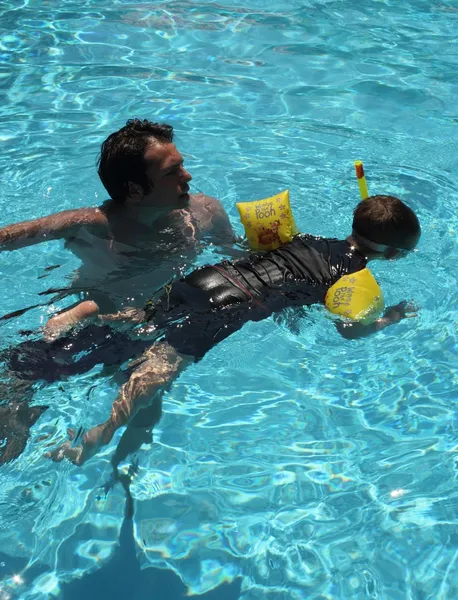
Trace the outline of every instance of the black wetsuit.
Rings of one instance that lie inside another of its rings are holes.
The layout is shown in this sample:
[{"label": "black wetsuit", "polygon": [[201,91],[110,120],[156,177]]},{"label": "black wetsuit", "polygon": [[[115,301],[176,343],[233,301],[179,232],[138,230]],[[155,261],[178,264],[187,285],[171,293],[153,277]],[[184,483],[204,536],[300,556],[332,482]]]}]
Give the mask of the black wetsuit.
[{"label": "black wetsuit", "polygon": [[[152,299],[145,308],[146,318],[157,326],[158,337],[166,340],[180,352],[199,359],[212,347],[239,329],[248,321],[259,321],[286,307],[323,303],[327,289],[342,276],[363,269],[367,260],[345,241],[302,235],[277,250],[249,257],[237,262],[226,262],[197,269],[184,278],[164,287],[157,298]],[[90,325],[78,332],[52,342],[41,340],[27,341],[0,353],[0,358],[18,378],[32,380],[43,379],[50,382],[88,371],[98,364],[114,367],[138,356],[154,342],[131,338],[125,333],[114,332],[107,326]]]},{"label": "black wetsuit", "polygon": [[291,242],[276,250],[235,262],[224,262],[217,265],[203,267],[167,287],[158,298],[152,298],[145,308],[147,320],[152,321],[163,333],[163,338],[180,352],[199,359],[216,344],[233,333],[248,321],[259,321],[286,307],[324,303],[326,292],[343,275],[361,270],[366,266],[366,259],[346,241],[299,235]]}]

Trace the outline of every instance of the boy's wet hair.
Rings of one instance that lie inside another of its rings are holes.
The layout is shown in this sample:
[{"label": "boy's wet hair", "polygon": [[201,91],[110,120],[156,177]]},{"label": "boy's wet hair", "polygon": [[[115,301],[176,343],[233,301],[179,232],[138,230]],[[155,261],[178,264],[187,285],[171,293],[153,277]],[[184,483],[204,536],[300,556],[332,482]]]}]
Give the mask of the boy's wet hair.
[{"label": "boy's wet hair", "polygon": [[368,198],[358,204],[354,212],[353,225],[353,231],[373,242],[400,249],[411,249],[412,240],[417,240],[421,231],[418,219],[414,212],[398,198],[391,196],[377,195]]},{"label": "boy's wet hair", "polygon": [[123,203],[129,194],[128,181],[141,185],[145,192],[149,191],[150,185],[146,173],[145,153],[149,145],[155,142],[164,144],[173,142],[173,127],[167,124],[154,123],[147,120],[129,119],[124,127],[113,133],[103,142],[98,163],[98,174],[104,186],[112,199],[117,202]]}]

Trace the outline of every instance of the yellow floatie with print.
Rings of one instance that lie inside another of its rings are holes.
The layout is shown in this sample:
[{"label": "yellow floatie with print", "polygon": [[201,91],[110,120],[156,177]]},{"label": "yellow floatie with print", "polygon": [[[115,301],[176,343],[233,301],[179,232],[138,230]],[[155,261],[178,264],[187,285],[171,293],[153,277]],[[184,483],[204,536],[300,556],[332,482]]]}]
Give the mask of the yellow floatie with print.
[{"label": "yellow floatie with print", "polygon": [[241,202],[236,204],[240,214],[241,221],[244,226],[249,245],[254,250],[273,250],[290,241],[298,232],[290,206],[289,191],[287,190],[274,196],[260,200],[249,202]]},{"label": "yellow floatie with print", "polygon": [[365,268],[360,271],[343,276],[332,286],[328,290],[325,297],[325,305],[330,312],[346,318],[368,324],[378,318],[384,307],[384,300],[382,291],[380,287],[369,269]]}]

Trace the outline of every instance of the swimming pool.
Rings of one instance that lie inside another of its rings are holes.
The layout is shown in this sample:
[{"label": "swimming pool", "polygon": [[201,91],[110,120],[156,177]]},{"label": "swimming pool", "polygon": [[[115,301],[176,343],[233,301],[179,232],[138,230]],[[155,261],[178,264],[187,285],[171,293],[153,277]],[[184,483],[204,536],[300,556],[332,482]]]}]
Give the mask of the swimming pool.
[{"label": "swimming pool", "polygon": [[[331,0],[268,2],[138,2],[14,0],[2,4],[1,71],[1,225],[58,210],[96,204],[106,198],[93,166],[102,140],[132,115],[171,122],[177,129],[177,142],[194,177],[194,187],[221,198],[238,232],[242,232],[234,202],[264,197],[288,187],[297,223],[301,230],[335,237],[347,233],[358,194],[352,160],[363,159],[370,191],[399,195],[417,211],[424,230],[418,252],[399,262],[373,266],[389,304],[411,297],[421,306],[418,316],[365,341],[342,341],[323,312],[315,308],[301,321],[299,336],[272,319],[246,326],[185,373],[164,400],[164,414],[153,444],[138,453],[139,471],[133,481],[135,550],[140,565],[174,571],[192,594],[201,594],[239,578],[241,599],[410,598],[454,598],[458,597],[456,457],[457,393],[457,186],[455,181],[458,77],[457,10],[453,0]],[[117,385],[96,371],[36,391],[36,403],[52,407],[38,420],[24,455],[0,470],[0,600],[65,597],[64,583],[110,566],[122,530],[125,496],[119,485],[105,497],[100,488],[109,477],[113,443],[83,468],[44,461],[44,433],[56,441],[70,423],[90,426],[106,415]],[[79,262],[57,242],[0,255],[2,281],[0,296],[1,315],[42,301],[41,290],[65,286]],[[20,341],[19,331],[40,326],[54,306],[39,308],[1,323],[2,347]],[[85,596],[98,598],[88,579]]]}]

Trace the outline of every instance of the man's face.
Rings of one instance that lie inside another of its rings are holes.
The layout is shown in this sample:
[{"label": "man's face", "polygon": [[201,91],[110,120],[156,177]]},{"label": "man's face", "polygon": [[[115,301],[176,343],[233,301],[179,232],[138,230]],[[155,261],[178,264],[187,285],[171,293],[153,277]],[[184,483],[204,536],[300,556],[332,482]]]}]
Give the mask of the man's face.
[{"label": "man's face", "polygon": [[183,159],[173,143],[156,143],[148,148],[145,153],[146,171],[147,176],[150,183],[150,189],[143,193],[143,197],[141,201],[141,206],[147,206],[173,209],[186,207],[189,201],[189,183],[193,177],[185,169],[183,165]]}]

